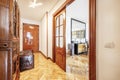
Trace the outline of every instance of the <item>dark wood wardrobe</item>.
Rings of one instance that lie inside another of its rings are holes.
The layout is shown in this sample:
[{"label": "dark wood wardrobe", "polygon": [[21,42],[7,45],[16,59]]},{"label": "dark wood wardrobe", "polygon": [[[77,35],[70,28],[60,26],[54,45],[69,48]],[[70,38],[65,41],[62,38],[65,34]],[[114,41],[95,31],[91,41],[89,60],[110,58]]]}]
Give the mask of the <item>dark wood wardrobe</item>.
[{"label": "dark wood wardrobe", "polygon": [[19,8],[17,2],[14,0],[0,0],[0,80],[19,80],[19,75],[20,77],[19,70],[19,24],[20,26]]}]

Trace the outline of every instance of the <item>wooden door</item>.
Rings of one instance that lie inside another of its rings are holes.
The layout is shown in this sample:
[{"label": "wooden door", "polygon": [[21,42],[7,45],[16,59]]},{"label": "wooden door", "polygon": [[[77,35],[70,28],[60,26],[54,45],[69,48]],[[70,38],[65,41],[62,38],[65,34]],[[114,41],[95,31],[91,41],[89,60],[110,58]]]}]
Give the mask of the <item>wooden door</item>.
[{"label": "wooden door", "polygon": [[24,24],[23,25],[23,50],[33,50],[34,52],[39,51],[39,26],[38,25]]},{"label": "wooden door", "polygon": [[55,60],[56,64],[60,66],[63,70],[66,70],[66,55],[65,42],[65,10],[62,10],[61,12],[54,17],[55,21],[55,38],[54,36],[55,40]]}]

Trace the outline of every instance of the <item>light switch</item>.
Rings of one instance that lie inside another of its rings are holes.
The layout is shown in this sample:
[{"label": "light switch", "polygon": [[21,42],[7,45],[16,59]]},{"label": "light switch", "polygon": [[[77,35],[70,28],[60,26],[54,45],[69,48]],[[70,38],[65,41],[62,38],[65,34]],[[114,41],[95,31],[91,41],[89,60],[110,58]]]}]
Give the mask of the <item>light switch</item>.
[{"label": "light switch", "polygon": [[115,48],[115,46],[114,42],[109,42],[107,43],[106,43],[104,47],[107,48]]}]

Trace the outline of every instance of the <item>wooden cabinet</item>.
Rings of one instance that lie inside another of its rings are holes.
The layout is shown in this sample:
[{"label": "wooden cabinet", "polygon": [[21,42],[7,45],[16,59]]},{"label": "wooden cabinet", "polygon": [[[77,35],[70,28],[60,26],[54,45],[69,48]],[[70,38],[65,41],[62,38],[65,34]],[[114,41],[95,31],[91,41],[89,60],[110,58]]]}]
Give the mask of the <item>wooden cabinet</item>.
[{"label": "wooden cabinet", "polygon": [[8,40],[9,35],[8,37],[9,30],[8,32],[9,26],[9,10],[8,5],[10,4],[7,4],[6,0],[4,1],[5,0],[0,0],[0,40]]},{"label": "wooden cabinet", "polygon": [[0,64],[1,62],[0,67],[0,80],[19,80],[19,29],[20,21],[19,14],[20,16],[19,9],[19,8],[16,1],[14,0],[0,0]]},{"label": "wooden cabinet", "polygon": [[86,53],[86,55],[88,51],[87,46],[87,44],[85,43],[72,43],[71,47],[72,45],[72,56],[73,54],[77,54],[77,55],[82,53]]}]

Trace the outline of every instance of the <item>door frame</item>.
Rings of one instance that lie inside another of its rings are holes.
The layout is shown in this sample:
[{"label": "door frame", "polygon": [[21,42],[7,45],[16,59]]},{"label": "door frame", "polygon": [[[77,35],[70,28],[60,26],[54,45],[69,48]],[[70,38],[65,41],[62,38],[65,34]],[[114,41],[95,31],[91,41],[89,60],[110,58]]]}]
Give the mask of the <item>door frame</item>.
[{"label": "door frame", "polygon": [[[24,25],[30,25],[38,27],[38,33],[40,31],[39,28],[40,26],[36,24],[23,23],[23,32],[22,30],[23,35],[22,38],[23,36],[22,41],[23,39],[22,43],[23,45],[21,46],[24,46]],[[39,50],[39,33],[38,35],[38,52]],[[21,50],[24,50],[24,47],[22,47],[23,49]]]},{"label": "door frame", "polygon": [[[89,0],[89,49],[90,47],[89,52],[89,80],[96,80],[96,0]],[[52,52],[53,62],[55,62],[55,16],[62,10],[66,8],[66,6],[73,2],[75,0],[66,0],[63,4],[53,15],[53,31],[52,36],[53,34],[52,39],[53,39],[52,42],[53,40],[52,45],[53,43],[52,48],[53,48]]]}]

